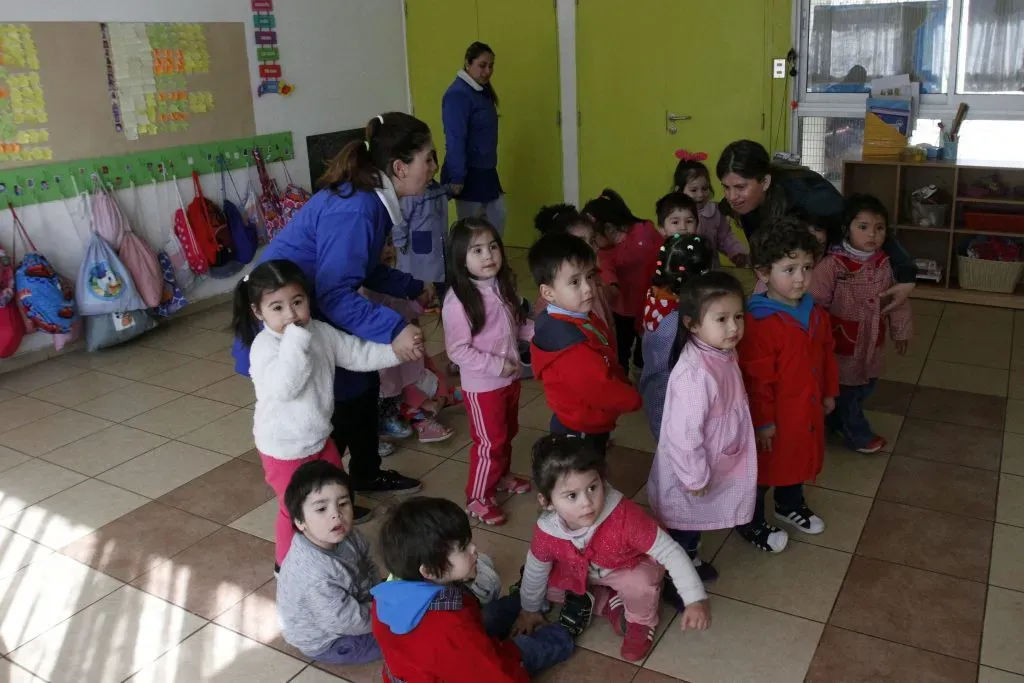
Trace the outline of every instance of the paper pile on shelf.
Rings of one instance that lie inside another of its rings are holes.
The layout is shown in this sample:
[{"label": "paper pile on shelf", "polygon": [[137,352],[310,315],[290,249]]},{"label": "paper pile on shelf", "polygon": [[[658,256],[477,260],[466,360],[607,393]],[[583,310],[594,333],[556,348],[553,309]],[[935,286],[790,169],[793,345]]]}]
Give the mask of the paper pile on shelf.
[{"label": "paper pile on shelf", "polygon": [[941,282],[942,277],[941,270],[936,261],[928,259],[915,259],[915,264],[918,270],[917,279],[937,282]]}]

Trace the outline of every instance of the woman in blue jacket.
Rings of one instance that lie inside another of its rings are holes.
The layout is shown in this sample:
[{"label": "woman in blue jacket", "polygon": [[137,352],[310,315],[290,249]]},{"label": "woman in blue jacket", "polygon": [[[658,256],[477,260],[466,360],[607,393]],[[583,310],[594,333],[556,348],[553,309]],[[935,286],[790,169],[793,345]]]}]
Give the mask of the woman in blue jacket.
[{"label": "woman in blue jacket", "polygon": [[446,151],[441,180],[456,198],[457,216],[461,219],[472,216],[486,217],[503,235],[506,218],[505,204],[497,170],[498,125],[497,96],[490,82],[495,58],[493,50],[486,44],[474,41],[466,50],[464,68],[459,71],[442,99],[442,118],[446,140]]},{"label": "woman in blue jacket", "polygon": [[[357,292],[362,287],[400,298],[416,299],[426,306],[435,296],[433,285],[381,264],[381,252],[394,224],[403,222],[399,197],[422,195],[437,169],[429,126],[410,115],[396,112],[379,115],[368,122],[364,139],[350,142],[331,163],[320,181],[321,188],[262,252],[258,260],[287,259],[299,265],[311,285],[314,317],[365,340],[391,344],[401,360],[409,361],[423,358],[424,346],[422,332],[390,308],[372,303]],[[349,469],[354,491],[410,494],[422,489],[419,481],[382,468],[378,448],[377,406],[379,374],[336,369],[332,438],[340,452],[351,451]],[[233,351],[237,372],[248,375],[249,349],[236,340]],[[369,510],[357,510],[356,518],[369,518]]]}]

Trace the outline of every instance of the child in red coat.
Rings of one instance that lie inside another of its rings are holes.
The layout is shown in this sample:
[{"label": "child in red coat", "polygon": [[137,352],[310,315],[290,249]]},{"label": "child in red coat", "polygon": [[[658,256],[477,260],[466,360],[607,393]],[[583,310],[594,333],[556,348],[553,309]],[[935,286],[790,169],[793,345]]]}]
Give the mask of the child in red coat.
[{"label": "child in red coat", "polygon": [[477,578],[477,555],[468,518],[460,507],[447,499],[416,497],[397,506],[382,526],[380,540],[384,563],[392,576],[369,591],[374,597],[371,615],[373,632],[384,658],[383,683],[433,683],[440,680],[450,683],[526,683],[533,675],[568,658],[575,647],[571,636],[560,624],[545,625],[529,634],[512,634],[521,609],[518,595],[493,599],[481,608]]},{"label": "child in red coat", "polygon": [[788,534],[765,520],[764,497],[769,487],[774,487],[775,518],[805,534],[821,534],[826,526],[821,518],[808,508],[803,493],[803,482],[815,479],[822,467],[825,444],[825,415],[833,411],[839,385],[829,313],[815,304],[810,292],[815,258],[821,246],[803,223],[785,217],[757,232],[751,242],[751,259],[758,279],[767,287],[764,294],[755,294],[749,299],[745,333],[738,349],[758,445],[758,486],[754,519],[737,529],[742,537],[763,551],[780,552],[788,543]]}]

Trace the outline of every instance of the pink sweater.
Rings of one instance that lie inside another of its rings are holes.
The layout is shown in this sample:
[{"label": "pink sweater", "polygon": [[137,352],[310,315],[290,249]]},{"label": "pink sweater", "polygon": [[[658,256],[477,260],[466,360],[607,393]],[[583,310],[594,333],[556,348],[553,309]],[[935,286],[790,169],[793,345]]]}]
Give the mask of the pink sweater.
[{"label": "pink sweater", "polygon": [[698,234],[707,240],[713,252],[712,268],[720,268],[718,255],[720,251],[731,259],[738,254],[746,254],[747,250],[739,239],[733,232],[727,219],[720,211],[716,202],[708,201],[700,211],[699,219]]},{"label": "pink sweater", "polygon": [[484,281],[474,281],[483,299],[485,311],[485,324],[478,334],[473,337],[468,314],[452,288],[446,294],[441,314],[448,358],[460,368],[461,383],[463,391],[474,392],[492,391],[509,385],[519,377],[502,377],[501,373],[506,359],[519,364],[517,338],[528,342],[532,339],[534,331],[533,320],[528,320],[521,326],[517,326],[508,305],[502,300],[496,281],[492,278]]},{"label": "pink sweater", "polygon": [[[646,488],[650,504],[658,519],[669,528],[687,530],[710,530],[730,528],[750,521],[753,515],[757,475],[757,456],[754,432],[741,372],[734,352],[722,352],[691,337],[669,377],[660,437]],[[711,486],[704,497],[696,497],[688,492]]]}]

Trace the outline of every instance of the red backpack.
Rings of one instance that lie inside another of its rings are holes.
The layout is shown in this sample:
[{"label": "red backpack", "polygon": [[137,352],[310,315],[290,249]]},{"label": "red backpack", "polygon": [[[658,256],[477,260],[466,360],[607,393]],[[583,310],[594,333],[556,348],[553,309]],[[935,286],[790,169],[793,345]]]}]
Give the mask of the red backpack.
[{"label": "red backpack", "polygon": [[18,349],[26,331],[23,319],[17,305],[14,278],[14,265],[11,259],[4,250],[0,247],[0,358],[7,358],[13,355]]},{"label": "red backpack", "polygon": [[188,207],[187,214],[194,235],[205,258],[210,266],[219,266],[233,259],[234,247],[227,222],[222,210],[203,195],[198,172],[193,171],[192,175],[195,193],[195,197]]},{"label": "red backpack", "polygon": [[209,264],[196,236],[189,222],[184,204],[178,186],[177,177],[173,181],[179,204],[179,208],[175,210],[173,221],[173,228],[176,239],[184,253],[189,267],[196,275],[202,275],[207,273],[209,269]]}]

